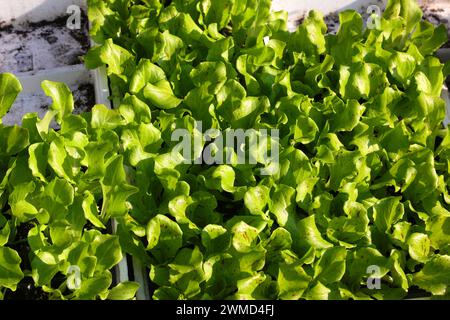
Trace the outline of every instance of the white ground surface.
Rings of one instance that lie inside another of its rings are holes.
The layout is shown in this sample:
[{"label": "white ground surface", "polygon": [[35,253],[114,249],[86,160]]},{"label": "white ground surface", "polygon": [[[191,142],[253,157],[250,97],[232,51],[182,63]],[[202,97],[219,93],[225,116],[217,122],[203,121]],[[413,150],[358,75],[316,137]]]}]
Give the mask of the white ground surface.
[{"label": "white ground surface", "polygon": [[13,28],[0,31],[0,73],[8,72],[17,73],[42,70],[47,70],[63,66],[77,64],[81,63],[80,57],[85,54],[79,41],[72,36],[71,30],[64,26],[60,26],[56,27],[50,24],[34,28],[30,28],[26,26]]}]

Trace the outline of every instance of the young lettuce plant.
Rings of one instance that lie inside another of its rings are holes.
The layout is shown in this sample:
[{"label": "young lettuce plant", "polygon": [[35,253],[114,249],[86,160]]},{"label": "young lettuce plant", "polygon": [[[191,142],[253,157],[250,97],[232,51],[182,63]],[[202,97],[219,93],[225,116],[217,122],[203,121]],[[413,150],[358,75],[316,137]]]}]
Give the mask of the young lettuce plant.
[{"label": "young lettuce plant", "polygon": [[[109,114],[103,105],[95,106],[91,114],[72,115],[74,104],[72,94],[65,84],[44,81],[41,88],[54,100],[43,120],[38,118],[36,113],[24,115],[22,126],[7,127],[0,124],[0,178],[0,289],[2,298],[12,298],[18,286],[26,291],[32,287],[41,292],[43,297],[50,299],[132,299],[139,285],[131,282],[121,283],[111,289],[112,281],[112,270],[124,256],[117,236],[108,234],[107,227],[111,217],[122,217],[127,211],[125,199],[137,189],[126,183],[122,157],[119,153],[119,139],[116,133],[108,127],[111,123],[105,120]],[[21,89],[19,81],[12,74],[1,74],[0,79],[0,103],[1,117],[7,113]],[[30,288],[23,288],[21,284],[29,281],[32,277]],[[102,206],[100,214],[98,204]],[[21,292],[26,296],[29,292]]]}]

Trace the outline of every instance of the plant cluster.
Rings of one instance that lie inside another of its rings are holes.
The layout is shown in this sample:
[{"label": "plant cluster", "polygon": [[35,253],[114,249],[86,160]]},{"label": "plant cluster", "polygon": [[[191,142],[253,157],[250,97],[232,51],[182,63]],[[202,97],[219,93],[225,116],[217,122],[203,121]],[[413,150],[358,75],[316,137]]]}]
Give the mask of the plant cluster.
[{"label": "plant cluster", "polygon": [[[21,127],[0,127],[0,287],[14,290],[24,276],[32,276],[34,283],[55,298],[133,298],[138,285],[127,281],[111,289],[111,270],[126,252],[148,267],[153,299],[401,299],[416,288],[442,298],[450,294],[450,132],[443,125],[447,110],[440,93],[448,69],[433,54],[447,39],[446,29],[423,21],[420,9],[414,0],[390,0],[377,28],[368,29],[356,11],[340,12],[340,29],[336,35],[328,34],[321,13],[312,10],[295,32],[288,32],[286,12],[270,12],[271,0],[89,0],[89,14],[92,38],[99,44],[86,55],[85,62],[90,69],[106,65],[115,109],[96,104],[92,111],[73,116],[73,98],[65,85],[44,81],[43,88],[54,101],[43,120],[32,114],[25,116]],[[194,138],[209,129],[279,129],[278,139],[279,161],[276,165],[259,156],[259,150],[250,150],[258,163],[194,164],[209,142],[203,140],[192,152],[192,163],[186,163],[170,133],[184,128]],[[6,114],[21,86],[10,74],[0,79],[0,116]],[[67,280],[58,287],[51,282],[59,275],[67,276],[67,266],[80,266],[82,278],[81,289],[67,290]],[[20,240],[28,244],[29,254],[20,257],[15,247]],[[114,234],[107,228],[112,218],[119,224]],[[367,283],[380,278],[380,287],[371,290]],[[24,225],[31,228],[23,238],[16,237]],[[272,174],[263,176],[262,169],[268,169]]]}]

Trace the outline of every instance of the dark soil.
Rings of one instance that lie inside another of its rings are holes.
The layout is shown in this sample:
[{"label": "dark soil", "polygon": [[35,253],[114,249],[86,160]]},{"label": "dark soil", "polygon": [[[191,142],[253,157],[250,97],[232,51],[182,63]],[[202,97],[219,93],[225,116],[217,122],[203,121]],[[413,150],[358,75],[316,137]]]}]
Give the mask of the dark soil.
[{"label": "dark soil", "polygon": [[[8,246],[17,251],[22,261],[19,267],[23,270],[31,270],[31,265],[29,255],[31,251],[27,240],[28,236],[28,232],[33,228],[33,223],[23,223],[17,227],[13,243]],[[18,285],[16,291],[7,290],[5,296],[5,300],[48,300],[48,294],[41,289],[34,286],[34,280],[30,277],[25,277]]]},{"label": "dark soil", "polygon": [[60,272],[59,272],[52,278],[51,283],[51,287],[54,288],[59,288],[66,280],[66,276]]},{"label": "dark soil", "polygon": [[14,293],[8,289],[4,297],[5,300],[48,300],[48,294],[41,289],[34,286],[34,280],[30,277],[25,277],[18,285],[17,289]]},{"label": "dark soil", "polygon": [[419,288],[415,286],[413,286],[409,288],[409,290],[408,295],[403,299],[411,299],[424,298],[431,297],[431,294],[426,291]]},{"label": "dark soil", "polygon": [[93,85],[89,83],[85,83],[85,84],[78,85],[80,86],[74,91],[75,114],[79,114],[83,112],[87,112],[91,110],[95,104],[96,103],[95,90]]},{"label": "dark soil", "polygon": [[24,47],[20,47],[14,57],[17,62],[18,71],[21,72],[25,72],[33,70],[33,55],[29,52],[23,52]]},{"label": "dark soil", "polygon": [[339,14],[336,12],[332,12],[324,17],[324,20],[327,25],[327,26],[330,31],[333,30],[337,31],[339,27]]},{"label": "dark soil", "polygon": [[10,246],[13,249],[17,251],[22,261],[20,265],[22,270],[31,270],[31,267],[29,255],[31,251],[27,241],[28,237],[28,232],[35,226],[31,223],[24,223],[19,225],[16,229],[16,233],[15,237]]}]

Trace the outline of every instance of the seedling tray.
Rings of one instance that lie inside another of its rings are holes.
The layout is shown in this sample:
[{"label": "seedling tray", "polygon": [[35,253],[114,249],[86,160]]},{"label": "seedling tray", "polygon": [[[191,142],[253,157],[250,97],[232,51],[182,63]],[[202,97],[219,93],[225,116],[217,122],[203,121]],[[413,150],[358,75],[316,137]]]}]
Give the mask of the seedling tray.
[{"label": "seedling tray", "polygon": [[[13,113],[5,118],[7,124],[19,123],[22,115],[28,112],[38,112],[41,116],[50,102],[40,89],[40,85],[43,80],[48,80],[64,82],[75,92],[75,98],[78,108],[76,112],[84,111],[88,106],[92,106],[93,102],[112,107],[109,99],[110,91],[107,77],[104,68],[93,71],[89,71],[83,66],[79,57],[84,54],[87,48],[86,41],[78,41],[83,33],[65,30],[63,22],[68,6],[76,4],[86,11],[85,1],[63,0],[26,0],[14,1],[0,0],[1,9],[8,8],[0,12],[0,36],[0,72],[13,72],[18,76],[22,83],[24,89],[13,108]],[[319,2],[311,0],[274,0],[273,10],[286,10],[289,14],[289,28],[294,30],[307,12],[312,9],[317,9],[324,13],[331,32],[336,31],[338,27],[337,12],[348,9],[355,9],[367,16],[367,6],[374,4],[383,9],[385,2],[380,0],[343,0],[339,1],[323,0]],[[148,270],[136,258],[129,258],[129,263],[125,257],[115,270],[115,282],[122,282],[130,279],[140,283],[141,287],[137,294],[137,298],[141,300],[150,299],[150,284],[148,278]],[[425,17],[432,22],[440,22],[448,24],[448,19],[444,17],[450,15],[450,8],[441,5],[448,4],[443,1],[426,1]],[[448,111],[445,125],[450,124],[450,101],[447,88],[443,89],[443,97],[447,103]],[[438,53],[443,60],[450,58],[449,49],[444,48]],[[54,35],[47,32],[52,26],[58,30]],[[114,232],[118,228],[114,220],[111,227]],[[62,45],[67,41],[70,45],[68,50]],[[21,36],[11,44],[14,35]],[[27,30],[27,26],[32,26],[33,30]]]}]

